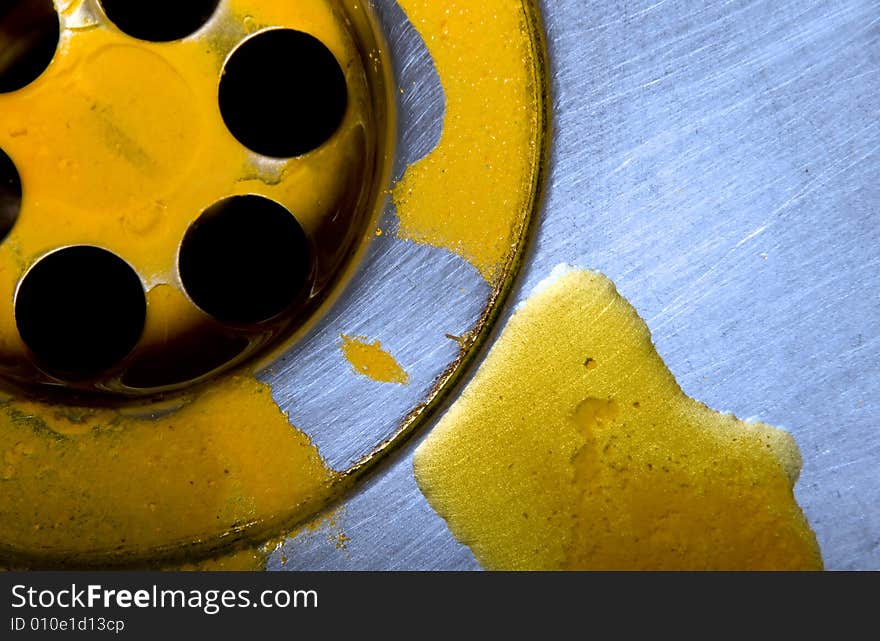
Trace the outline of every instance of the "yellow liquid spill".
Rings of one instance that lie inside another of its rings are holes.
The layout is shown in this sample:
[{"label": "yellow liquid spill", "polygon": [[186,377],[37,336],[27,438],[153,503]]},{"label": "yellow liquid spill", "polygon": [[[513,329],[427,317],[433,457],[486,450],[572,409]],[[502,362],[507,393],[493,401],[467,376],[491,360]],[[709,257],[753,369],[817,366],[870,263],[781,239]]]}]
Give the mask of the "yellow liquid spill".
[{"label": "yellow liquid spill", "polygon": [[74,561],[78,555],[141,553],[154,549],[218,538],[230,529],[320,507],[335,479],[306,435],[293,428],[274,402],[268,387],[251,378],[232,377],[216,383],[191,404],[164,417],[149,419],[132,417],[115,410],[81,409],[10,399],[0,407],[0,543],[9,557],[24,551],[30,556],[69,554]]},{"label": "yellow liquid spill", "polygon": [[405,385],[409,384],[409,376],[392,355],[382,348],[380,341],[369,342],[365,337],[353,337],[342,335],[341,349],[344,356],[352,366],[356,372],[377,382],[394,383]]},{"label": "yellow liquid spill", "polygon": [[645,324],[605,277],[591,272],[570,272],[537,292],[512,318],[472,382],[414,455],[415,476],[427,499],[484,566],[491,569],[821,569],[822,563],[817,542],[792,494],[801,463],[792,437],[763,423],[750,424],[713,411],[684,394],[656,352]]},{"label": "yellow liquid spill", "polygon": [[500,0],[479,3],[472,0],[400,0],[399,4],[422,35],[434,61],[446,95],[446,113],[439,147],[409,168],[392,195],[400,218],[400,237],[448,249],[472,263],[490,283],[501,277],[501,267],[517,248],[518,238],[534,196],[535,170],[540,152],[540,90],[534,76],[536,64],[531,35],[527,31],[525,8],[522,0]]}]

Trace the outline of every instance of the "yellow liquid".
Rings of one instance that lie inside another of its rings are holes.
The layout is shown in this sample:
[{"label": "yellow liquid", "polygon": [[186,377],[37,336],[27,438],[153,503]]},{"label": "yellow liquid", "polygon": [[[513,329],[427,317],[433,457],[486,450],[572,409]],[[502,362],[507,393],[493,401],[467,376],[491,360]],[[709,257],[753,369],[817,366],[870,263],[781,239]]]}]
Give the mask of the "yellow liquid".
[{"label": "yellow liquid", "polygon": [[819,546],[793,495],[801,459],[790,435],[761,423],[745,423],[686,397],[657,354],[645,324],[605,277],[589,271],[567,273],[528,300],[509,322],[474,379],[415,454],[415,476],[428,501],[448,523],[454,535],[472,549],[481,564],[492,569],[822,569]]},{"label": "yellow liquid", "polygon": [[343,335],[341,349],[344,355],[356,372],[378,382],[407,385],[409,381],[408,374],[390,353],[383,349],[379,341],[369,342],[365,337],[352,337]]},{"label": "yellow liquid", "polygon": [[535,76],[537,61],[526,13],[529,8],[519,0],[498,0],[478,3],[473,0],[401,0],[400,4],[413,24],[422,34],[440,76],[446,97],[446,112],[442,135],[437,149],[410,167],[392,192],[400,220],[400,237],[448,249],[472,263],[488,281],[493,283],[503,275],[502,267],[518,250],[519,238],[535,197],[536,171],[541,155],[541,83]]}]

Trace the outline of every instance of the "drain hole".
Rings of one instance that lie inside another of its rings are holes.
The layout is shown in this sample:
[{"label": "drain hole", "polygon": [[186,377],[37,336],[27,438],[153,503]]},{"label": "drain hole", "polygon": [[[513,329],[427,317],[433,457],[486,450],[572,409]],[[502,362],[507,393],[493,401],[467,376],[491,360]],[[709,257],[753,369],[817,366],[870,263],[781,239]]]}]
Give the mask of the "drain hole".
[{"label": "drain hole", "polygon": [[53,58],[58,45],[60,34],[59,20],[52,0],[5,0],[0,3],[0,93],[11,92],[22,88],[34,81],[46,70]]},{"label": "drain hole", "polygon": [[293,215],[278,203],[259,196],[238,196],[221,201],[205,211],[186,233],[180,250],[179,261],[180,276],[186,292],[198,307],[221,322],[232,324],[254,324],[271,319],[286,310],[304,290],[310,277],[311,261],[306,235]]},{"label": "drain hole", "polygon": [[4,240],[14,226],[20,211],[22,199],[22,188],[19,175],[14,164],[7,154],[0,148],[0,241]]},{"label": "drain hole", "polygon": [[271,157],[285,158],[302,155],[319,147],[327,141],[339,127],[346,112],[348,99],[345,76],[333,53],[314,36],[294,30],[278,29],[259,34],[242,43],[226,63],[219,91],[219,104],[225,124],[239,142],[254,152]]},{"label": "drain hole", "polygon": [[127,355],[139,340],[145,323],[146,299],[140,279],[129,265],[111,252],[93,246],[77,246],[59,250],[46,256],[30,269],[20,284],[15,303],[15,318],[22,339],[33,353],[38,363],[47,371],[62,377],[86,378],[108,369]]},{"label": "drain hole", "polygon": [[107,16],[121,31],[137,39],[155,42],[167,42],[181,39],[193,34],[205,25],[215,12],[219,4],[218,0],[100,0]]}]

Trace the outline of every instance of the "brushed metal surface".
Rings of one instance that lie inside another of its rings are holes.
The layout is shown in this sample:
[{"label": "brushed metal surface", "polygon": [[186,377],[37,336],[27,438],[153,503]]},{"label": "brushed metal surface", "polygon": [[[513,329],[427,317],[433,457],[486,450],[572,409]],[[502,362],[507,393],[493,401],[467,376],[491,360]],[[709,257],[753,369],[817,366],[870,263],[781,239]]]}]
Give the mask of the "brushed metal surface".
[{"label": "brushed metal surface", "polygon": [[[829,569],[880,569],[880,269],[880,7],[875,0],[730,0],[722,3],[693,0],[542,1],[550,48],[555,115],[555,136],[551,175],[538,236],[512,306],[561,261],[606,272],[646,319],[659,350],[687,393],[715,408],[766,421],[791,431],[800,446],[805,463],[796,494],[818,536]],[[269,569],[457,569],[477,567],[471,553],[457,542],[425,502],[412,479],[411,444],[357,490],[334,515],[337,526],[324,526],[291,539],[271,559]],[[333,533],[337,527],[350,539],[341,550]],[[453,260],[447,267],[459,277],[467,271]]]}]

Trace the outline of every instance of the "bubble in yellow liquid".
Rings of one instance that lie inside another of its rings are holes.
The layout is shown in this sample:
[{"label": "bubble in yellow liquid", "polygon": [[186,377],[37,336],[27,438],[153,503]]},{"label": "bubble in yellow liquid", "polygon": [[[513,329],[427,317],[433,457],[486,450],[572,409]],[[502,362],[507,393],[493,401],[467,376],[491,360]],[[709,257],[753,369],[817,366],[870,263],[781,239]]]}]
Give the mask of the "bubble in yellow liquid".
[{"label": "bubble in yellow liquid", "polygon": [[801,466],[797,449],[790,435],[761,423],[745,423],[728,414],[719,414],[685,395],[654,349],[647,326],[602,274],[575,270],[542,287],[512,318],[473,381],[415,454],[416,479],[431,505],[446,519],[454,535],[469,546],[487,569],[822,569],[819,546],[792,493]]}]

